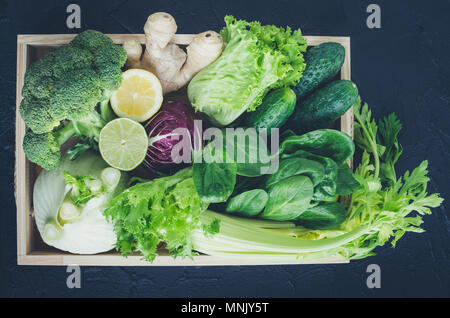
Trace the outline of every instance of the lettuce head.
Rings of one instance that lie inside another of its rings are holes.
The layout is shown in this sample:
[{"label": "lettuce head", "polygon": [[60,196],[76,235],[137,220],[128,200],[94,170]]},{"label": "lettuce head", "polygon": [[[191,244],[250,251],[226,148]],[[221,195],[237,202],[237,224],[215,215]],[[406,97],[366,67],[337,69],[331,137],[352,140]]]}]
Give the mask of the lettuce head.
[{"label": "lettuce head", "polygon": [[280,87],[295,85],[300,79],[305,68],[303,54],[306,50],[307,44],[301,33],[300,29],[292,31],[290,27],[282,28],[271,25],[262,26],[259,22],[249,22],[242,20],[237,20],[232,16],[225,16],[226,25],[221,31],[226,47],[220,57],[214,62],[200,71],[191,81],[188,87],[188,96],[191,103],[196,110],[204,113],[216,124],[223,126],[230,124],[246,111],[254,111],[261,103],[268,90]]}]

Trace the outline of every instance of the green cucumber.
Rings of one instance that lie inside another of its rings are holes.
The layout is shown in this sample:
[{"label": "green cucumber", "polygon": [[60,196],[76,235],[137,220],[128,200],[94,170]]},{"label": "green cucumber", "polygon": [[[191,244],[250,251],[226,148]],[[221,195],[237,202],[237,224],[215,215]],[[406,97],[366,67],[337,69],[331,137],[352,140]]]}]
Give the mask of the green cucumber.
[{"label": "green cucumber", "polygon": [[323,128],[328,128],[338,119],[354,104],[358,97],[358,90],[356,86],[352,81],[346,80],[336,80],[317,90],[302,101],[296,105],[293,115],[289,119],[287,126],[291,129],[298,133],[302,133],[313,130]]},{"label": "green cucumber", "polygon": [[242,125],[248,127],[252,127],[258,130],[262,128],[266,128],[269,135],[270,133],[270,129],[274,128],[278,128],[284,125],[293,112],[296,104],[296,95],[293,90],[288,87],[278,89],[274,90],[267,94],[263,100],[262,104],[253,112],[247,113],[243,121]]},{"label": "green cucumber", "polygon": [[305,55],[306,68],[300,81],[293,89],[296,94],[298,99],[302,98],[312,92],[323,84],[327,83],[335,77],[343,65],[345,57],[345,49],[341,44],[333,42],[328,42],[309,48]]}]

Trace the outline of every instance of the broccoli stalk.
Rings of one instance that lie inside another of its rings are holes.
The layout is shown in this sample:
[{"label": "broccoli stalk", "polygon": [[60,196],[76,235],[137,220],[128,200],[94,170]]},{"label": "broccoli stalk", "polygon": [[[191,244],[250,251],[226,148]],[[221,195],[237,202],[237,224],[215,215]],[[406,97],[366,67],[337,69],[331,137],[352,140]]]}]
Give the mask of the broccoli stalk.
[{"label": "broccoli stalk", "polygon": [[117,117],[112,110],[109,104],[110,99],[115,91],[104,91],[103,94],[102,100],[99,105],[99,106],[101,117],[104,121],[106,123],[116,118]]},{"label": "broccoli stalk", "polygon": [[100,103],[100,110],[102,118],[106,123],[116,118],[115,114],[114,114],[109,105],[109,100],[105,100],[101,102]]},{"label": "broccoli stalk", "polygon": [[74,136],[78,137],[80,142],[67,152],[73,160],[82,152],[90,148],[98,149],[99,132],[104,125],[115,117],[109,106],[109,101],[112,95],[120,86],[122,78],[122,68],[126,61],[126,52],[121,46],[114,44],[110,38],[98,31],[88,30],[76,36],[72,42],[59,48],[43,57],[29,68],[26,73],[22,92],[23,98],[20,108],[20,113],[28,128],[23,141],[23,149],[29,160],[38,164],[48,170],[56,168],[59,164],[61,156],[60,151],[61,145]]},{"label": "broccoli stalk", "polygon": [[108,121],[103,118],[109,118],[114,115],[106,102],[102,107],[100,104],[100,113],[94,111],[84,118],[79,120],[74,120],[70,121],[65,125],[61,125],[55,129],[49,132],[41,134],[34,133],[31,129],[27,129],[23,143],[24,150],[29,160],[40,164],[44,169],[49,170],[56,168],[58,166],[61,157],[60,148],[66,141],[73,137],[77,137],[79,141],[76,145],[67,151],[71,160],[75,159],[83,152],[92,148],[98,150],[97,144],[99,139],[99,135],[102,128]]}]

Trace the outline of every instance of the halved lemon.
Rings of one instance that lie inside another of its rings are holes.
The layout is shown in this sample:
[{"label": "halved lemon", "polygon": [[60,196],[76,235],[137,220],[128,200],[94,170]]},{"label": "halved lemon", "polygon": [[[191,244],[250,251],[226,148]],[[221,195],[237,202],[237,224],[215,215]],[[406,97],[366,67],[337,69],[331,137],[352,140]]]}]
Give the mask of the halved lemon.
[{"label": "halved lemon", "polygon": [[152,73],[146,70],[140,69],[129,69],[122,74],[122,83],[120,87],[112,96],[110,101],[112,109],[119,117],[128,118],[140,122],[144,122],[154,115],[160,108],[163,100],[163,94],[161,84],[158,78]]}]

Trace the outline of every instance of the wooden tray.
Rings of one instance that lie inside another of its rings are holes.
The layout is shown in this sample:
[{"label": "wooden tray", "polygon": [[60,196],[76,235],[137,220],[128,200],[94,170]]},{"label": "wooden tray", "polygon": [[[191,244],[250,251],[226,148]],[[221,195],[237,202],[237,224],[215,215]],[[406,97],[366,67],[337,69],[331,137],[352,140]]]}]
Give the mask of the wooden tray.
[{"label": "wooden tray", "polygon": [[[79,255],[67,253],[48,246],[43,242],[37,229],[33,217],[32,192],[37,173],[36,165],[28,161],[22,149],[22,142],[25,132],[25,125],[19,113],[19,106],[22,98],[21,93],[25,72],[29,65],[54,48],[71,41],[76,36],[72,34],[54,35],[18,35],[17,42],[17,78],[16,123],[16,152],[15,175],[15,192],[17,211],[17,261],[19,265],[78,265],[101,266],[158,266],[245,265],[297,264],[306,263],[347,263],[347,259],[339,258],[325,258],[313,261],[288,261],[281,259],[277,261],[263,259],[246,261],[239,259],[227,259],[205,255],[196,256],[194,260],[186,259],[173,259],[164,251],[160,251],[160,256],[152,263],[141,260],[140,255],[133,255],[125,258],[115,251],[93,255]],[[350,79],[350,37],[305,36],[309,46],[314,46],[327,41],[337,42],[343,45],[346,51],[346,58],[340,74],[341,79]],[[340,129],[353,137],[353,112],[351,108],[346,114],[341,117]],[[109,34],[114,42],[120,44],[127,39],[136,39],[144,44],[145,39],[143,34]],[[194,35],[186,34],[178,34],[174,36],[173,42],[182,45],[189,45]]]}]

